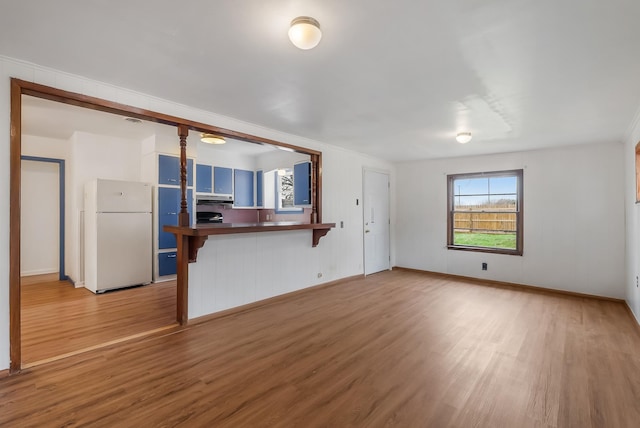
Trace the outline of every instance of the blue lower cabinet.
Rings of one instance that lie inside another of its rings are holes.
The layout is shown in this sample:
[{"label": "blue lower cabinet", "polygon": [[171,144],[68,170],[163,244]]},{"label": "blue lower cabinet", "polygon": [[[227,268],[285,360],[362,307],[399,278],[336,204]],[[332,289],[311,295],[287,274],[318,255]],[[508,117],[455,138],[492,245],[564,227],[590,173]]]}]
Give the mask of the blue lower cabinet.
[{"label": "blue lower cabinet", "polygon": [[167,252],[165,253],[158,253],[158,272],[159,276],[175,275],[177,272],[177,262],[176,264],[177,252]]},{"label": "blue lower cabinet", "polygon": [[[176,243],[175,234],[163,231],[163,226],[168,225],[178,225],[178,215],[180,211],[181,193],[179,188],[172,188],[158,187],[158,249],[176,248]],[[193,193],[192,189],[187,189],[187,207],[189,214],[189,222],[192,223],[193,215]]]},{"label": "blue lower cabinet", "polygon": [[163,226],[168,225],[178,225],[178,214],[180,210],[180,188],[166,188],[160,187],[158,190],[158,249],[176,248],[176,242],[175,235],[171,233],[163,231]]}]

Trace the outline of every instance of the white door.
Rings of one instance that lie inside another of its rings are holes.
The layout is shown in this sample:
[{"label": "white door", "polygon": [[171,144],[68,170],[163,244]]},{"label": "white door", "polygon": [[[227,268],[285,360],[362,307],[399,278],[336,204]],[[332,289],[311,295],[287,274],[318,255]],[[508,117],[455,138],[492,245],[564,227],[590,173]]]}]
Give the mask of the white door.
[{"label": "white door", "polygon": [[364,217],[364,272],[366,275],[390,269],[390,225],[389,202],[389,178],[388,174],[368,170],[364,170],[364,199],[363,203]]}]

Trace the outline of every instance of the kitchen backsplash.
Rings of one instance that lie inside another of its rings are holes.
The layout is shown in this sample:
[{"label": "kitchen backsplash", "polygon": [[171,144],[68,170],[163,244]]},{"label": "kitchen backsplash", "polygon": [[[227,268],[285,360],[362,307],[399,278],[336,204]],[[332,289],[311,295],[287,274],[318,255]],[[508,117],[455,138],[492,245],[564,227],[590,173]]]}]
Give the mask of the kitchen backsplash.
[{"label": "kitchen backsplash", "polygon": [[227,205],[201,205],[196,207],[198,212],[220,212],[223,216],[223,223],[242,223],[265,222],[281,221],[310,222],[311,212],[311,208],[306,208],[299,214],[276,214],[274,209],[236,209],[232,208]]}]

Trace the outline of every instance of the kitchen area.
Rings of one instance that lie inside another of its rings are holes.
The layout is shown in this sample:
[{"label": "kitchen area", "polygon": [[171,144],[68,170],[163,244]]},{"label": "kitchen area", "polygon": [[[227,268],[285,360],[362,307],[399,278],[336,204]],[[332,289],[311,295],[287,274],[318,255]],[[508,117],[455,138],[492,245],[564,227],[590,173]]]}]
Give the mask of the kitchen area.
[{"label": "kitchen area", "polygon": [[[64,196],[62,206],[39,207],[43,211],[60,211],[60,239],[49,246],[52,250],[60,248],[59,265],[41,266],[31,271],[21,271],[24,363],[32,364],[149,332],[175,327],[176,236],[163,230],[165,226],[176,225],[180,208],[179,161],[175,128],[155,123],[129,121],[123,117],[30,97],[23,96],[23,156],[61,160],[67,167],[62,173]],[[310,223],[310,156],[272,146],[227,139],[226,144],[210,144],[202,141],[200,133],[192,132],[188,139],[188,208],[191,226],[226,223],[289,222]],[[24,242],[24,247],[44,244]],[[23,262],[26,267],[29,255],[25,252]]]}]

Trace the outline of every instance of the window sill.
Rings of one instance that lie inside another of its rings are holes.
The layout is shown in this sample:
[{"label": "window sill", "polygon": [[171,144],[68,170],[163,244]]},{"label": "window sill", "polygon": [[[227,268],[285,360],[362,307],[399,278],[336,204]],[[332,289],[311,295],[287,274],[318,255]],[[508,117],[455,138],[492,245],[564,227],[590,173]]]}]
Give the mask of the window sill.
[{"label": "window sill", "polygon": [[514,250],[494,248],[467,246],[453,245],[449,245],[446,247],[450,250],[455,250],[476,252],[496,254],[513,255],[518,256],[522,256],[523,252],[520,250]]}]

